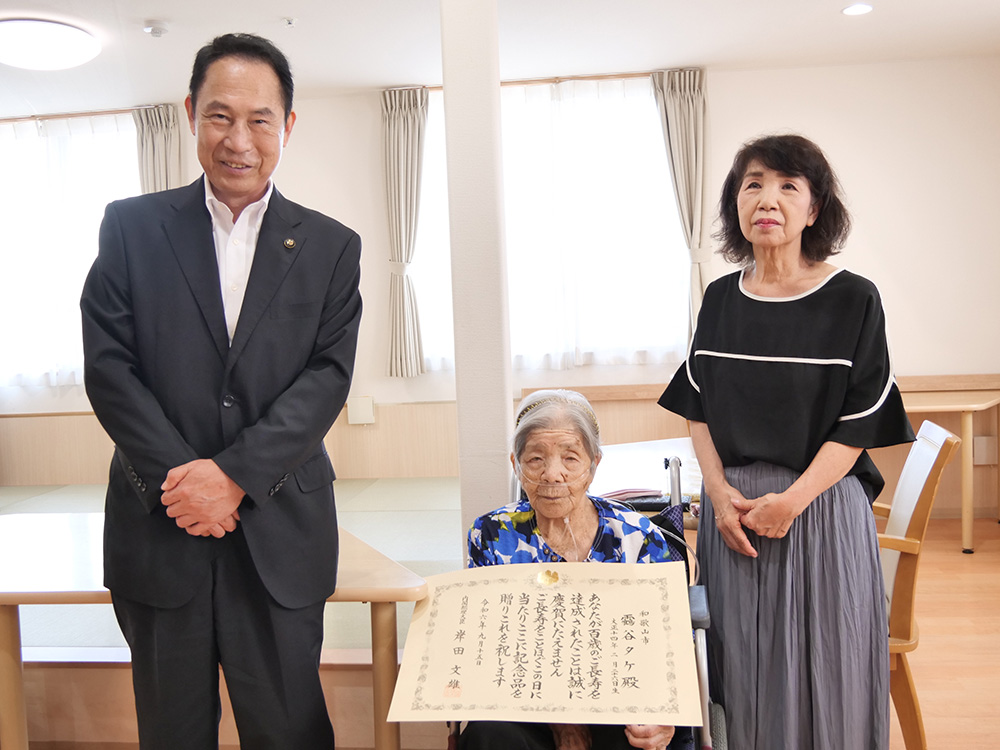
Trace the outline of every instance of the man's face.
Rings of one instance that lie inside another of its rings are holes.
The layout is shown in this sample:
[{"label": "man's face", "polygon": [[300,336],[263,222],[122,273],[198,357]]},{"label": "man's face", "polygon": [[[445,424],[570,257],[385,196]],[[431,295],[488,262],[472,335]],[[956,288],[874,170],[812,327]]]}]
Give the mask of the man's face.
[{"label": "man's face", "polygon": [[261,198],[266,191],[269,179],[279,164],[283,148],[287,144],[295,119],[294,111],[285,120],[282,93],[278,77],[266,62],[232,57],[224,57],[212,63],[208,68],[194,106],[189,95],[185,103],[192,132],[196,137],[198,157],[217,198],[227,205],[236,217],[248,205]]}]

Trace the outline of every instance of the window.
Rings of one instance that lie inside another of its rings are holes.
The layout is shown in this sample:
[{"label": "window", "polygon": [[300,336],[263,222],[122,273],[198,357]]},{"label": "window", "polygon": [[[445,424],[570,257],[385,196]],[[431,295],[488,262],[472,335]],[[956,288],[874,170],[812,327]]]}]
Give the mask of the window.
[{"label": "window", "polygon": [[107,202],[140,193],[136,134],[131,114],[123,114],[0,123],[0,162],[5,168],[0,187],[0,317],[4,322],[4,354],[0,359],[0,385],[65,385],[82,383],[83,362],[79,302],[84,279],[97,253],[99,227]]},{"label": "window", "polygon": [[[506,86],[502,90],[502,125],[511,345],[514,369],[562,369],[593,364],[677,364],[685,356],[691,264],[678,217],[658,112],[649,78]],[[427,127],[418,233],[411,273],[417,294],[427,369],[443,369],[452,365],[453,345],[442,95],[432,91]]]}]

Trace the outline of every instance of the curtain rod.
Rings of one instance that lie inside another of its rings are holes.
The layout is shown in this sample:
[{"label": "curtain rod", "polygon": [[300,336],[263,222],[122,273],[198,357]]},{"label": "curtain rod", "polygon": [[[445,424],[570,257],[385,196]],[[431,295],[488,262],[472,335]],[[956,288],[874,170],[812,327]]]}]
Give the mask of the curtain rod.
[{"label": "curtain rod", "polygon": [[[616,74],[606,74],[563,76],[533,79],[525,79],[500,81],[501,87],[511,86],[558,84],[562,82],[578,80],[584,81],[629,79],[646,77],[657,71],[646,71]],[[156,108],[163,105],[142,105],[125,109],[26,116],[7,118],[0,118],[0,123],[24,122],[29,121],[42,121],[52,119],[65,119],[79,117],[121,114],[127,114],[135,110]],[[443,85],[416,87],[408,86],[392,87],[389,89],[425,88],[430,91],[438,91],[443,90]]]},{"label": "curtain rod", "polygon": [[[501,81],[500,86],[515,86],[557,84],[562,82],[578,80],[584,81],[607,80],[616,80],[646,77],[657,71],[647,71],[616,74],[608,74],[561,76],[544,78]],[[136,110],[156,108],[163,105],[142,105],[125,109],[25,116],[6,118],[0,118],[0,123],[8,123],[34,121],[42,121],[52,119],[65,119],[79,117],[121,114],[126,114]],[[443,85],[421,87],[431,91],[438,91],[443,90]],[[399,86],[390,89],[400,89],[415,88],[410,86]]]},{"label": "curtain rod", "polygon": [[59,113],[39,115],[33,115],[5,118],[0,118],[0,124],[24,122],[37,122],[58,119],[69,119],[83,117],[124,114],[129,114],[136,110],[153,109],[164,105],[141,105],[133,107],[120,109],[79,112]]},{"label": "curtain rod", "polygon": [[[649,77],[654,71],[608,74],[562,76],[533,79],[507,80],[500,82],[500,87],[513,86],[557,84],[562,82],[579,80],[584,81],[609,80],[616,80]],[[423,87],[430,91],[438,91],[443,90],[443,85],[435,85]],[[413,88],[411,87],[394,87],[398,88]]]}]

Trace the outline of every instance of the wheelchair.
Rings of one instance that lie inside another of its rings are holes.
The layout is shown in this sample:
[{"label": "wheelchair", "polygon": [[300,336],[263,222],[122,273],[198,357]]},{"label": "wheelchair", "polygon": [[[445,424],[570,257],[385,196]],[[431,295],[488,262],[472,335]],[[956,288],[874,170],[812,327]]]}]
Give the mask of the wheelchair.
[{"label": "wheelchair", "polygon": [[[728,743],[724,708],[710,698],[707,644],[706,632],[710,625],[708,602],[705,587],[699,583],[697,560],[692,549],[684,539],[685,511],[689,518],[696,517],[698,506],[682,494],[680,473],[681,461],[678,456],[663,459],[669,478],[669,496],[659,495],[623,500],[623,504],[645,514],[659,527],[671,548],[684,561],[688,572],[689,588],[689,601],[702,716],[702,728],[694,728],[694,744],[685,746],[702,750],[728,750]],[[461,721],[449,721],[448,750],[456,750],[461,729]],[[515,479],[511,489],[513,498],[520,496],[520,488]]]},{"label": "wheelchair", "polygon": [[[660,528],[672,549],[683,557],[688,567],[689,583],[689,597],[703,724],[695,733],[700,737],[697,746],[701,750],[728,750],[725,714],[723,706],[710,700],[707,643],[706,634],[710,624],[707,594],[704,585],[700,584],[696,557],[684,537],[685,515],[696,518],[697,506],[693,507],[691,498],[682,495],[680,474],[681,460],[674,456],[663,460],[670,479],[670,498],[649,498],[644,501],[636,499],[628,503],[635,509],[651,515],[651,520]],[[695,563],[692,573],[690,560]]]}]

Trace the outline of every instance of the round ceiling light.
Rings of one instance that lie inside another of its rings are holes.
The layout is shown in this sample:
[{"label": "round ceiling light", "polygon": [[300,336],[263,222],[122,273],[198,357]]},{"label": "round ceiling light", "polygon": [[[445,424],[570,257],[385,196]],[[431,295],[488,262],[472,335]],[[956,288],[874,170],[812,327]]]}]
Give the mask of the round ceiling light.
[{"label": "round ceiling light", "polygon": [[31,19],[0,19],[0,63],[29,70],[60,70],[79,66],[94,58],[102,49],[97,39],[89,33],[76,27],[59,22]]},{"label": "round ceiling light", "polygon": [[873,10],[873,6],[867,3],[861,2],[857,2],[843,9],[842,13],[846,15],[853,16],[863,15],[869,13]]}]

